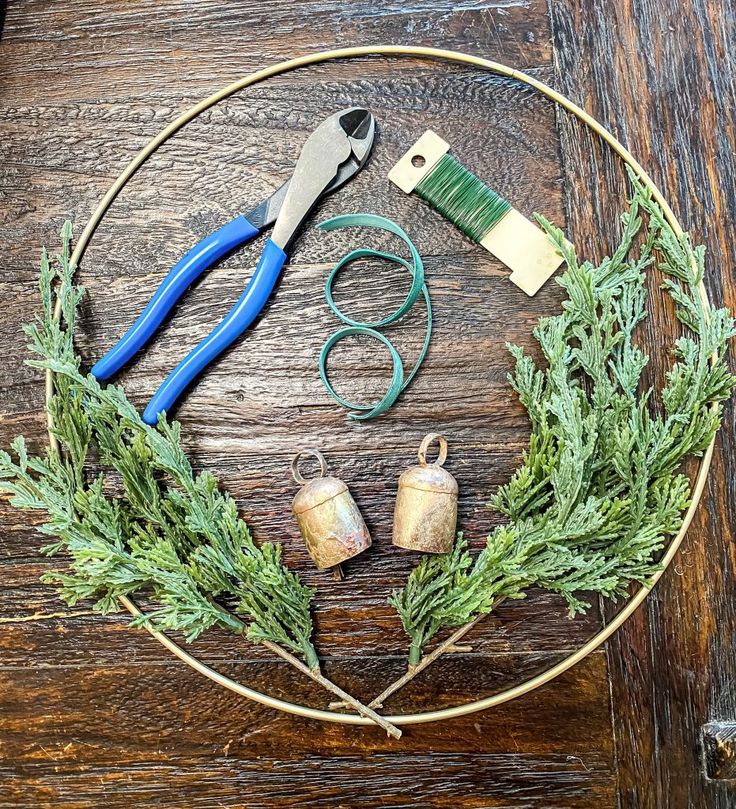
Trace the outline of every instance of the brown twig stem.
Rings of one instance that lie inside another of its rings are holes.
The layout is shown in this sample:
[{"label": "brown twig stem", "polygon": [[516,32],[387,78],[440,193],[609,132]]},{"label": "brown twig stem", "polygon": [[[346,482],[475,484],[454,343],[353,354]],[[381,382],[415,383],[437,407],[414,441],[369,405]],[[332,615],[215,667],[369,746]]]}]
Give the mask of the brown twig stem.
[{"label": "brown twig stem", "polygon": [[261,644],[296,668],[326,689],[338,696],[343,704],[348,707],[352,707],[356,712],[370,719],[385,730],[388,735],[397,739],[401,737],[402,733],[400,729],[390,723],[369,707],[365,705],[321,674],[320,670],[312,670],[304,663],[282,647],[270,641],[261,641]]},{"label": "brown twig stem", "polygon": [[445,640],[429,653],[423,656],[417,665],[409,667],[403,675],[391,684],[379,695],[369,703],[369,708],[381,707],[386,699],[404,686],[441,656],[447,652],[480,621],[483,615],[479,615],[475,619],[460,627]]},{"label": "brown twig stem", "polygon": [[[320,685],[340,698],[340,704],[346,707],[351,707],[358,713],[370,719],[385,730],[388,735],[398,739],[403,734],[397,727],[391,724],[369,707],[365,705],[324,676],[319,669],[319,662],[316,668],[312,668],[278,644],[267,640],[259,640],[260,644]],[[213,601],[216,607],[236,621],[240,626],[240,630],[244,635],[248,627],[244,622]]]},{"label": "brown twig stem", "polygon": [[[392,683],[379,695],[368,704],[368,708],[379,708],[388,697],[402,688],[437,659],[444,654],[451,651],[457,651],[452,647],[484,616],[480,615],[470,622],[462,626],[431,652],[423,656],[418,664],[414,666],[409,666],[404,674]],[[333,710],[347,707],[346,701],[336,701],[329,704],[329,708]]]},{"label": "brown twig stem", "polygon": [[[465,636],[487,613],[483,613],[459,628],[431,652],[423,656],[417,665],[408,667],[406,672],[399,678],[392,683],[380,694],[368,703],[368,708],[381,708],[386,699],[405,686],[419,674],[444,654],[451,652],[468,652],[470,647],[456,647],[457,642]],[[343,700],[330,703],[329,708],[335,710],[348,706]],[[505,598],[499,598],[492,604],[492,610],[497,608]]]}]

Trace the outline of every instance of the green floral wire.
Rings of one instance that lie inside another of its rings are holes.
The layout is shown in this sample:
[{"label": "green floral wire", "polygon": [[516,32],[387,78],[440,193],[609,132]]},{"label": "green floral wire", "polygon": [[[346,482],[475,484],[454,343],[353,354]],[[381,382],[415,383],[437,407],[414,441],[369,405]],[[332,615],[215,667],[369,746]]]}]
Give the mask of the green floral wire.
[{"label": "green floral wire", "polygon": [[[326,390],[335,401],[353,412],[348,415],[354,420],[366,420],[379,416],[391,408],[399,396],[409,385],[418,371],[428,351],[432,328],[432,312],[429,294],[425,281],[423,262],[411,240],[401,227],[392,221],[380,216],[368,214],[354,214],[335,217],[317,225],[322,231],[348,227],[369,227],[390,232],[402,239],[408,247],[411,255],[411,261],[393,254],[367,248],[353,250],[341,259],[332,270],[325,283],[325,297],[331,310],[346,326],[330,336],[322,348],[319,359],[319,373]],[[396,263],[408,270],[412,276],[412,285],[403,303],[391,314],[376,321],[357,321],[345,315],[334,301],[332,289],[335,278],[343,268],[354,261],[366,257],[378,258]],[[351,403],[336,392],[327,375],[326,363],[329,352],[341,339],[356,335],[367,336],[384,344],[390,352],[393,367],[390,385],[383,397],[375,404]],[[410,373],[405,375],[402,359],[392,342],[378,330],[393,323],[403,316],[413,307],[421,294],[426,302],[427,322],[426,335],[422,348]]]}]

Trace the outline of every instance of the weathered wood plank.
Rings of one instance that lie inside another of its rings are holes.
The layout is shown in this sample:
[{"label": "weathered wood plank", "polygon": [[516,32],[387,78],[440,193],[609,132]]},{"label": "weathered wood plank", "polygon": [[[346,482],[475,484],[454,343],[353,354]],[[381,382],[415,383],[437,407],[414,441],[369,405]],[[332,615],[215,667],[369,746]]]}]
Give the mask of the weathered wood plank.
[{"label": "weathered wood plank", "polygon": [[[706,242],[710,255],[705,281],[713,301],[734,306],[736,255],[730,229],[736,206],[733,158],[736,136],[730,112],[735,102],[733,49],[736,39],[732,9],[727,5],[701,0],[692,3],[654,2],[611,4],[588,0],[584,3],[556,3],[551,5],[558,85],[622,138],[653,177],[696,242]],[[700,735],[704,721],[734,716],[733,675],[736,665],[732,640],[736,625],[733,594],[734,413],[729,406],[704,499],[679,557],[647,603],[615,637],[609,648],[622,807],[733,807],[733,795],[726,783],[706,782],[701,764]],[[624,188],[615,158],[597,159],[600,152],[587,133],[564,115],[560,126],[571,229],[580,232],[591,223],[610,223],[616,195]],[[656,365],[666,367],[667,308],[660,305],[661,296],[654,295],[655,313],[647,327],[648,344],[660,345]]]},{"label": "weathered wood plank", "polygon": [[[67,809],[95,809],[102,803],[112,809],[134,805],[139,809],[165,805],[174,809],[207,809],[211,807],[261,809],[268,807],[311,807],[315,809],[343,809],[346,805],[363,809],[413,809],[418,806],[456,809],[459,799],[469,806],[481,806],[485,809],[509,809],[521,806],[530,809],[586,809],[591,806],[611,805],[614,797],[609,784],[610,771],[604,758],[595,753],[588,757],[520,755],[515,753],[503,755],[476,754],[470,764],[466,755],[405,755],[389,754],[367,759],[362,755],[340,758],[306,756],[298,762],[284,763],[278,756],[238,759],[227,754],[193,760],[177,756],[163,762],[147,761],[136,766],[136,779],[131,781],[130,773],[114,765],[98,767],[91,779],[85,766],[48,763],[28,768],[29,777],[19,780],[8,774],[9,800],[0,804],[5,809],[45,809],[52,806]],[[416,771],[428,773],[417,784]],[[0,763],[0,778],[8,768]]]},{"label": "weathered wood plank", "polygon": [[[148,646],[142,638],[142,631],[129,629],[127,615],[102,617],[92,612],[87,603],[66,610],[48,585],[13,587],[12,577],[18,570],[10,569],[11,581],[0,604],[3,609],[1,620],[0,667],[59,665],[80,659],[92,664],[106,664],[130,653],[136,660],[157,662],[168,659],[168,652],[158,645]],[[568,621],[562,604],[539,593],[531,593],[525,609],[521,604],[499,609],[497,614],[483,622],[466,641],[482,657],[513,652],[519,655],[545,653],[550,660],[559,660],[583,644],[597,630],[595,613],[584,619]],[[379,653],[405,662],[407,642],[394,611],[382,599],[359,594],[347,607],[344,594],[338,593],[329,598],[320,593],[317,598],[317,646],[323,658],[350,658]],[[223,660],[268,658],[268,652],[220,631],[212,631],[197,641],[190,651],[213,663]],[[554,621],[554,630],[547,628]]]},{"label": "weathered wood plank", "polygon": [[[290,782],[298,781],[300,803],[313,806],[392,806],[419,805],[456,807],[460,798],[466,805],[552,807],[612,805],[614,786],[609,743],[599,741],[608,723],[607,695],[594,685],[603,675],[604,657],[598,653],[564,678],[559,687],[537,692],[524,700],[525,711],[509,704],[467,720],[421,727],[421,734],[411,730],[397,745],[372,729],[317,724],[268,710],[236,697],[192,674],[179,664],[49,668],[18,681],[15,671],[2,672],[3,783],[2,806],[92,806],[104,796],[110,806],[148,806],[164,799],[167,805],[238,806],[247,790],[249,806],[290,806]],[[441,680],[434,680],[432,698],[447,702],[466,697],[480,670],[458,658],[441,663]],[[294,693],[293,673],[278,664],[229,664],[224,670],[269,691]],[[366,689],[383,670],[384,661],[368,660],[364,666],[329,665],[328,674],[357,690]],[[412,697],[408,690],[401,698],[404,708],[420,707],[429,695],[420,691]],[[407,790],[404,766],[414,763],[413,787]],[[490,677],[498,677],[505,661],[494,661]],[[26,701],[24,688],[33,688],[34,702]],[[484,751],[467,759],[468,748]],[[182,798],[162,797],[177,789]],[[324,700],[314,691],[306,699]],[[565,723],[556,719],[564,711]]]},{"label": "weathered wood plank", "polygon": [[[162,99],[202,96],[248,72],[277,61],[321,49],[374,43],[423,44],[486,53],[528,68],[551,62],[549,27],[544,0],[462,0],[458,2],[423,0],[406,5],[385,0],[344,3],[339,0],[309,0],[297,6],[287,0],[264,4],[256,0],[223,5],[212,0],[199,0],[193,14],[191,3],[180,0],[162,6],[142,0],[105,2],[104,7],[90,7],[78,1],[66,6],[35,0],[13,4],[5,23],[3,54],[8,66],[2,75],[4,97],[26,104],[42,99],[66,102],[112,100],[124,101],[152,90]],[[69,68],[59,73],[59,63]]]},{"label": "weathered wood plank", "polygon": [[[245,734],[243,750],[258,751],[257,739],[262,739],[264,753],[282,748],[283,760],[295,759],[307,753],[345,755],[363,742],[377,751],[434,749],[438,752],[461,752],[475,736],[483,752],[589,753],[607,753],[611,744],[601,740],[607,722],[608,696],[595,686],[606,666],[603,653],[589,656],[585,664],[567,673],[558,686],[535,691],[517,706],[506,704],[472,718],[453,720],[448,725],[432,724],[411,728],[399,742],[387,738],[381,729],[317,723],[282,714],[232,694],[171,659],[156,665],[128,661],[107,666],[51,666],[30,671],[20,678],[17,670],[3,669],[2,722],[5,756],[26,764],[43,758],[41,747],[51,744],[55,748],[66,739],[87,736],[96,741],[100,763],[113,763],[122,748],[121,764],[147,759],[164,740],[169,754],[173,744],[184,756],[213,753],[219,739]],[[519,660],[512,655],[499,655],[484,665],[463,655],[451,655],[438,662],[440,677],[419,678],[387,707],[405,712],[421,711],[432,697],[438,705],[448,706],[473,699],[479,687],[490,691],[515,679]],[[330,696],[284,663],[273,660],[249,662],[225,661],[217,669],[275,697],[290,699],[297,694],[309,704],[325,708]],[[384,667],[395,674],[400,662],[369,657],[358,667],[354,661],[328,661],[324,671],[337,682],[370,696]],[[528,674],[546,665],[544,654],[524,662]],[[24,698],[25,687],[33,687],[35,701]],[[560,724],[554,717],[563,709],[569,720]],[[113,715],[125,716],[125,723],[110,722]]]}]

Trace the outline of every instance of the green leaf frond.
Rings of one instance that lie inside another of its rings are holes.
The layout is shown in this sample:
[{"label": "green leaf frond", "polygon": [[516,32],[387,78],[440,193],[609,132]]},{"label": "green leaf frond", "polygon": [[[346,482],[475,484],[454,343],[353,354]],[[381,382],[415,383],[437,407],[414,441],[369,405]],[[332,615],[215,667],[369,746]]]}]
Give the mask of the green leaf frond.
[{"label": "green leaf frond", "polygon": [[[491,610],[497,598],[521,598],[531,586],[546,588],[566,599],[571,616],[586,610],[591,594],[614,598],[625,595],[631,582],[647,583],[659,569],[659,553],[680,529],[690,498],[689,480],[677,471],[686,457],[705,452],[720,425],[722,403],[730,397],[736,383],[724,359],[735,323],[726,309],[710,309],[699,291],[705,267],[705,249],[692,246],[688,235],[675,233],[647,188],[630,172],[633,194],[629,210],[623,215],[620,245],[597,266],[580,260],[562,232],[542,217],[536,217],[565,260],[566,269],[558,281],[567,294],[560,315],[541,318],[533,333],[545,363],[541,367],[518,346],[508,346],[516,367],[508,379],[530,419],[530,444],[511,480],[497,490],[490,503],[509,523],[494,530],[475,562],[461,538],[449,555],[424,559],[391,600],[411,641],[410,663],[417,664],[424,646],[439,630],[461,624]],[[652,408],[652,392],[640,383],[649,358],[636,342],[638,327],[647,316],[645,270],[654,265],[664,278],[662,288],[671,297],[684,332],[673,344],[673,362],[660,395],[663,414]]]},{"label": "green leaf frond", "polygon": [[[180,426],[162,416],[156,428],[144,423],[120,386],[102,386],[93,376],[83,374],[72,336],[84,290],[74,283],[74,266],[70,263],[71,225],[67,222],[62,229],[62,252],[52,260],[44,250],[40,270],[41,313],[24,330],[29,339],[30,366],[54,372],[54,393],[48,405],[61,451],[49,450],[44,457],[30,456],[21,437],[12,444],[13,454],[0,452],[0,490],[8,494],[14,507],[45,511],[46,519],[40,530],[56,539],[45,551],[51,555],[65,551],[68,568],[47,574],[44,579],[58,584],[62,596],[70,605],[81,599],[95,599],[95,609],[106,612],[118,609],[118,596],[143,593],[156,607],[135,621],[154,629],[182,631],[189,642],[214,625],[247,635],[256,641],[273,641],[303,655],[311,669],[319,666],[312,642],[311,591],[282,563],[279,546],[255,544],[231,497],[220,489],[214,476],[206,472],[195,474],[182,446]],[[91,449],[95,450],[103,467],[113,470],[122,485],[122,493],[112,494],[116,485],[102,475],[89,482],[85,470]],[[217,599],[234,600],[243,619],[227,611]]]}]

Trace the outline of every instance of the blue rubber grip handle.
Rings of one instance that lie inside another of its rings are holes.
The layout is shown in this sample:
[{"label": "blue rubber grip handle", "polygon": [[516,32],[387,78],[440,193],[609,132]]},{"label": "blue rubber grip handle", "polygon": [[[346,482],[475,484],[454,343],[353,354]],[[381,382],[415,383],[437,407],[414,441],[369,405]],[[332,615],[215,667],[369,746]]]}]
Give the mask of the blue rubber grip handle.
[{"label": "blue rubber grip handle", "polygon": [[168,273],[149,302],[131,327],[112,349],[92,367],[91,372],[98,380],[106,380],[118,372],[141,348],[147,344],[172,308],[187,289],[204,271],[226,254],[258,235],[260,231],[241,215],[229,222],[200,241],[185,254]]},{"label": "blue rubber grip handle", "polygon": [[259,314],[271,295],[287,256],[279,246],[269,239],[266,243],[255,272],[239,300],[215,329],[179,363],[162,384],[146,407],[142,419],[149,424],[156,424],[158,415],[163,411],[168,412],[185,390],[204,369],[211,362],[247,329]]}]

